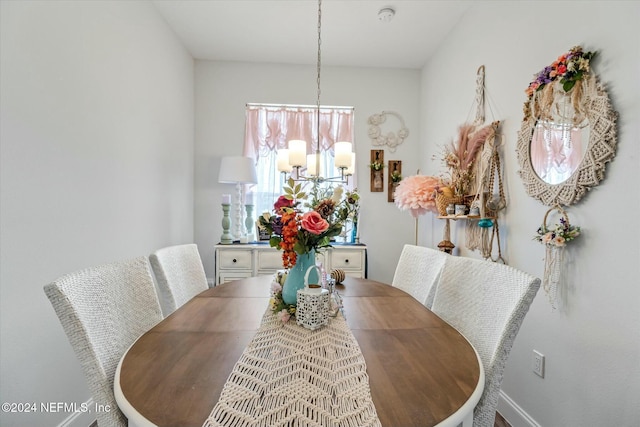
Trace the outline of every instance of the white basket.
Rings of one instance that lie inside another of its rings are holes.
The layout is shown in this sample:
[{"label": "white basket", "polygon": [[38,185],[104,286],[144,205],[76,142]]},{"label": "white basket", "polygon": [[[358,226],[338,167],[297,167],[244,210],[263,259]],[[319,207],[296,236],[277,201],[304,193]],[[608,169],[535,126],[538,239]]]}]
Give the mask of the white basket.
[{"label": "white basket", "polygon": [[329,304],[329,291],[320,287],[310,288],[308,282],[308,277],[311,270],[315,268],[320,272],[317,266],[311,266],[307,271],[304,279],[305,287],[297,291],[297,299],[296,318],[297,324],[311,330],[314,330],[328,324]]}]

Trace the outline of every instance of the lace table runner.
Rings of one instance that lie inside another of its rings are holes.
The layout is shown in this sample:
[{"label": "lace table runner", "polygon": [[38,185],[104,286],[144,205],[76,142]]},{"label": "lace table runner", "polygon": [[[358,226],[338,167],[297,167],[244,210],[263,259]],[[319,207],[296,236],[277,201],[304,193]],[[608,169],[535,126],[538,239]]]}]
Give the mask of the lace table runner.
[{"label": "lace table runner", "polygon": [[293,318],[284,324],[268,309],[256,334],[244,351],[225,384],[218,402],[202,427],[278,426],[349,427],[381,426],[371,397],[365,361],[358,344],[341,314],[330,320],[329,325],[314,331],[310,331],[296,324]]}]

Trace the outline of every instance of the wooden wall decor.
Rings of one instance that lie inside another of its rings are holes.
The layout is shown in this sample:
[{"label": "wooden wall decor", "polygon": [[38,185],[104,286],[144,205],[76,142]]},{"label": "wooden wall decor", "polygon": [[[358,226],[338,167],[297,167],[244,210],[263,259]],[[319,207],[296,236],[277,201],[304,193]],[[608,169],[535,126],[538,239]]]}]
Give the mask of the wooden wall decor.
[{"label": "wooden wall decor", "polygon": [[369,165],[371,172],[371,192],[384,192],[384,150],[371,150],[371,160]]},{"label": "wooden wall decor", "polygon": [[390,160],[388,163],[388,202],[395,202],[395,190],[402,178],[402,161],[396,160]]}]

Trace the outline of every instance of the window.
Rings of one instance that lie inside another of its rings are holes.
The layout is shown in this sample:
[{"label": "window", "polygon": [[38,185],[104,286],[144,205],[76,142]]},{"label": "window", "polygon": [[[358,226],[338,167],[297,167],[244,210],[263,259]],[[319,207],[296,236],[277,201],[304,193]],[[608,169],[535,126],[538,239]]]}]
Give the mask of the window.
[{"label": "window", "polygon": [[[287,148],[289,141],[295,139],[307,141],[307,154],[316,152],[318,127],[317,123],[318,117],[316,107],[310,106],[248,104],[246,110],[246,121],[244,155],[255,159],[258,182],[255,191],[256,216],[272,210],[274,202],[281,193],[284,178],[277,168],[277,150]],[[353,142],[353,107],[320,107],[320,151],[324,168],[321,168],[321,176],[328,177],[337,176],[338,173],[334,166],[334,143],[340,141]],[[345,187],[355,188],[355,172]],[[304,174],[307,169],[301,169]]]}]

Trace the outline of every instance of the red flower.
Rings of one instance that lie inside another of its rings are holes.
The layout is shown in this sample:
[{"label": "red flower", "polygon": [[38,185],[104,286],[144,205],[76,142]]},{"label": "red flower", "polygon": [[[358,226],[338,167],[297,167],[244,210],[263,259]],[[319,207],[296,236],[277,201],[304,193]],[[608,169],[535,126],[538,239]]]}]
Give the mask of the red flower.
[{"label": "red flower", "polygon": [[567,72],[567,68],[566,65],[562,64],[561,64],[557,67],[557,71],[558,75],[562,76],[563,75]]},{"label": "red flower", "polygon": [[283,195],[281,195],[278,199],[274,205],[274,209],[276,213],[281,213],[282,208],[288,208],[293,206],[294,202],[292,199],[287,198],[287,196]]},{"label": "red flower", "polygon": [[306,213],[302,216],[301,223],[301,227],[311,233],[317,235],[321,234],[329,228],[329,224],[317,211],[311,211]]}]

